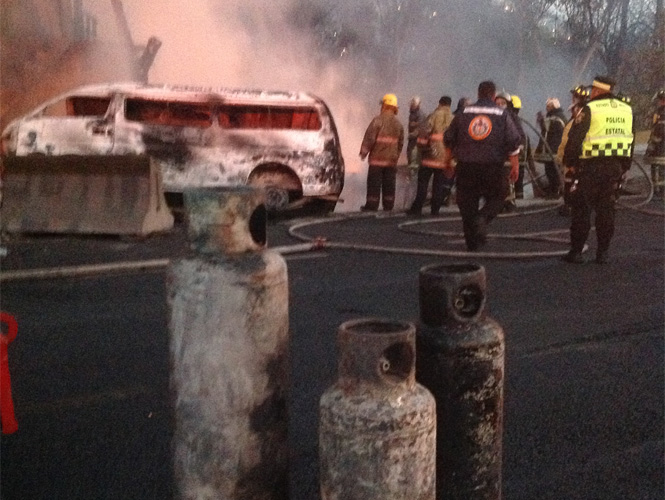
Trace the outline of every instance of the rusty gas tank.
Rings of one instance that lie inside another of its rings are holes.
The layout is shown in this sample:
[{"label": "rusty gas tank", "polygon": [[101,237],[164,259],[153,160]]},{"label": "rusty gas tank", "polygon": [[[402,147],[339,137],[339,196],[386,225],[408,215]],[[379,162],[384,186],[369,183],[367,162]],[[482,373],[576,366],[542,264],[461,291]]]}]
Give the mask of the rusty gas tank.
[{"label": "rusty gas tank", "polygon": [[288,286],[286,264],[281,255],[265,248],[266,220],[262,192],[248,187],[195,189],[184,193],[188,231],[194,255],[172,263],[168,275],[170,322],[171,385],[175,401],[174,464],[176,498],[191,499],[206,498],[268,500],[288,500],[287,456],[287,401],[288,379]]},{"label": "rusty gas tank", "polygon": [[322,500],[435,500],[435,404],[432,395],[415,381],[415,327],[410,323],[381,319],[368,318],[343,323],[338,329],[339,369],[337,382],[323,393],[320,401],[319,447]]},{"label": "rusty gas tank", "polygon": [[478,264],[435,264],[423,267],[420,271],[420,320],[416,337],[417,353],[417,380],[431,391],[436,401],[437,410],[437,500],[501,500],[502,482],[503,404],[504,369],[504,333],[499,324],[487,315],[487,292],[485,269]]}]

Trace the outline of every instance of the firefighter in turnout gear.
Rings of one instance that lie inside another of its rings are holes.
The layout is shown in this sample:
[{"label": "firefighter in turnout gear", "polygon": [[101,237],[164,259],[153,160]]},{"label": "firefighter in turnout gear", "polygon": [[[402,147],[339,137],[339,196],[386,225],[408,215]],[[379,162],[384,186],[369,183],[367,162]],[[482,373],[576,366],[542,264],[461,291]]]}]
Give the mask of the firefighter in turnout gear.
[{"label": "firefighter in turnout gear", "polygon": [[420,215],[426,199],[430,177],[432,180],[431,215],[438,215],[441,207],[450,194],[452,186],[452,179],[447,178],[444,171],[445,150],[443,140],[443,136],[451,122],[453,117],[451,110],[451,97],[444,96],[439,99],[439,104],[435,111],[429,115],[418,137],[418,146],[421,156],[421,164],[418,173],[417,193],[411,208],[406,212],[410,215]]},{"label": "firefighter in turnout gear", "polygon": [[522,107],[521,99],[516,95],[511,95],[512,107],[508,106],[512,111],[515,118],[515,124],[519,131],[522,139],[522,147],[519,156],[519,173],[517,181],[514,184],[514,199],[523,199],[524,195],[524,178],[525,170],[530,166],[534,171],[535,169],[532,147],[531,146],[529,136],[525,133],[521,124],[521,120],[518,116]]},{"label": "firefighter in turnout gear", "polygon": [[[522,128],[518,114],[521,107],[521,99],[517,96],[511,95],[504,90],[496,95],[495,100],[496,104],[500,107],[507,110],[512,118],[521,138],[519,158],[520,168],[520,172],[515,182],[510,182],[509,191],[504,204],[504,212],[513,212],[517,210],[516,200],[517,196],[516,184],[520,181],[520,191],[523,199],[523,168],[522,159],[524,155],[527,137]],[[510,162],[507,158],[505,165],[510,168]]]},{"label": "firefighter in turnout gear", "polygon": [[558,213],[563,216],[569,216],[571,212],[570,201],[571,188],[574,181],[574,168],[565,164],[563,160],[564,153],[570,129],[580,111],[583,109],[586,104],[589,94],[588,89],[581,85],[570,90],[572,103],[569,108],[571,118],[566,124],[562,135],[562,139],[557,151],[557,160],[558,164],[562,165],[564,181],[563,192],[563,199],[564,203],[559,208]]},{"label": "firefighter in turnout gear", "polygon": [[549,97],[546,102],[546,115],[542,116],[542,112],[537,112],[537,122],[541,129],[542,139],[536,149],[535,156],[536,160],[544,164],[545,172],[548,182],[548,188],[547,197],[552,198],[558,198],[561,193],[561,175],[559,169],[554,160],[556,153],[561,142],[566,120],[564,113],[557,98]]},{"label": "firefighter in turnout gear", "polygon": [[395,197],[397,162],[404,143],[404,128],[395,115],[398,113],[397,98],[394,94],[387,94],[382,98],[380,114],[373,119],[365,132],[360,151],[360,159],[363,160],[368,157],[368,166],[366,204],[360,209],[366,211],[377,211],[381,200],[384,211],[390,211],[394,208]]},{"label": "firefighter in turnout gear", "polygon": [[407,161],[410,165],[419,165],[419,158],[418,151],[416,147],[420,128],[425,118],[424,114],[421,109],[421,98],[418,96],[413,96],[410,103],[408,127],[407,156]]},{"label": "firefighter in turnout gear", "polygon": [[651,177],[653,185],[654,195],[662,198],[664,193],[665,155],[665,90],[661,90],[653,97],[657,107],[653,117],[652,127],[645,156],[645,160],[651,164]]},{"label": "firefighter in turnout gear", "polygon": [[[463,112],[455,116],[444,136],[444,145],[452,151],[447,155],[444,169],[452,170],[451,157],[456,158],[457,204],[461,215],[466,246],[469,251],[479,250],[486,242],[486,225],[502,211],[504,202],[509,190],[510,182],[517,180],[519,171],[518,156],[521,137],[509,112],[495,105],[496,85],[491,81],[483,81],[478,86],[478,102],[464,108]],[[507,157],[510,161],[510,167],[504,164]],[[481,208],[481,197],[485,201]]]},{"label": "firefighter in turnout gear", "polygon": [[563,260],[570,263],[584,263],[582,253],[591,228],[591,212],[595,210],[595,223],[597,244],[595,261],[601,264],[607,262],[609,246],[615,230],[615,206],[621,178],[630,167],[632,160],[634,135],[632,110],[630,106],[616,97],[612,92],[615,84],[614,79],[598,75],[593,82],[589,101],[579,113],[571,126],[564,152],[564,164],[574,168],[574,182],[571,191],[571,226],[570,230],[571,246],[569,253],[564,256]]}]

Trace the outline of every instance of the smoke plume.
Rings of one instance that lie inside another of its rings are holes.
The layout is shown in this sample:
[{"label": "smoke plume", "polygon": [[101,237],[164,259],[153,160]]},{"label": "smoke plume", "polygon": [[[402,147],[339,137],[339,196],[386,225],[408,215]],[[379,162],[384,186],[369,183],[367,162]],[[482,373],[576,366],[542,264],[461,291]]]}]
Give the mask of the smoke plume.
[{"label": "smoke plume", "polygon": [[[488,17],[486,0],[453,0],[448,2],[386,1],[382,4],[357,0],[339,1],[332,6],[324,0],[201,0],[197,2],[183,2],[179,0],[123,0],[124,10],[135,45],[143,44],[153,35],[163,42],[149,74],[150,82],[207,86],[309,91],[324,99],[330,107],[339,130],[347,171],[344,200],[337,210],[356,210],[364,201],[366,166],[357,155],[364,130],[372,116],[378,112],[380,96],[389,92],[398,94],[401,121],[406,126],[409,98],[414,95],[421,95],[425,114],[434,109],[441,95],[450,95],[454,104],[462,95],[475,99],[477,84],[484,79],[494,80],[498,87],[519,95],[523,104],[522,117],[531,121],[550,95],[559,97],[563,105],[568,102],[568,91],[576,82],[572,81],[572,65],[563,57],[543,57],[532,68],[515,67],[525,63],[515,59],[520,34],[512,19],[503,15],[500,9]],[[118,38],[118,28],[109,2],[88,0],[85,7],[99,18],[98,37],[110,43]],[[349,42],[336,46],[322,42],[322,29],[333,30],[332,41],[338,34]],[[326,27],[314,22],[325,14]],[[383,9],[377,17],[371,9]]]}]

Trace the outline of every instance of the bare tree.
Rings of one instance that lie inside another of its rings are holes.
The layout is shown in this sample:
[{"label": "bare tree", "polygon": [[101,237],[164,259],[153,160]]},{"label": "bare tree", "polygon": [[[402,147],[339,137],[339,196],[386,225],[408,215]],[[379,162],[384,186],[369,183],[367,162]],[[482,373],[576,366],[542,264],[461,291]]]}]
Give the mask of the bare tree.
[{"label": "bare tree", "polygon": [[377,75],[386,86],[391,86],[397,83],[400,75],[399,68],[408,60],[412,45],[411,40],[418,35],[419,31],[425,30],[445,0],[360,0],[352,2],[314,2],[303,0],[296,5],[298,15],[293,17],[298,27],[307,27],[314,33],[318,43],[336,57],[353,57],[363,67],[367,68],[370,73]]},{"label": "bare tree", "polygon": [[558,0],[549,11],[563,14],[565,30],[560,33],[560,38],[567,40],[571,49],[577,55],[576,73],[578,81],[590,62],[596,60],[602,64],[608,73],[616,77],[624,91],[630,93],[639,119],[643,119],[648,113],[649,101],[654,89],[663,85],[665,72],[663,12],[663,0]]}]

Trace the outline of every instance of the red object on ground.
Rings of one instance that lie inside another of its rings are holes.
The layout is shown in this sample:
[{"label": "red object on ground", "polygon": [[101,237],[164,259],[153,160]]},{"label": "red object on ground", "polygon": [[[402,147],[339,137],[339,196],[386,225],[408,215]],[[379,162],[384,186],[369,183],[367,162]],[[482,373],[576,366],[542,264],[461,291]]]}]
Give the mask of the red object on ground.
[{"label": "red object on ground", "polygon": [[11,385],[8,361],[8,345],[17,337],[18,325],[14,317],[8,313],[0,312],[0,322],[7,324],[8,329],[6,334],[0,334],[0,418],[3,434],[12,434],[18,430],[18,424],[15,417],[14,408],[11,391]]}]

